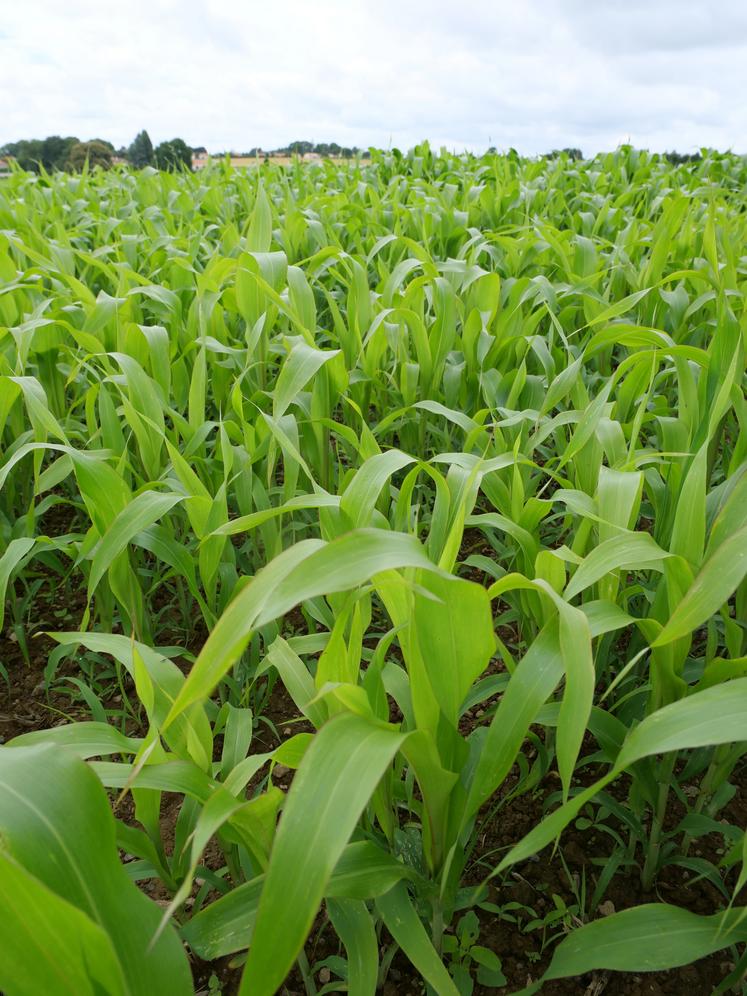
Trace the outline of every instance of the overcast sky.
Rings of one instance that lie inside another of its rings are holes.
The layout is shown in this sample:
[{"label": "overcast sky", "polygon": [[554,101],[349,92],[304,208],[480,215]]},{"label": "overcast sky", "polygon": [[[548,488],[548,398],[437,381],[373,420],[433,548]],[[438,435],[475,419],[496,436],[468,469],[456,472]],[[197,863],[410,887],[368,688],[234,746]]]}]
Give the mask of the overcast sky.
[{"label": "overcast sky", "polygon": [[213,151],[280,147],[295,139],[407,148],[426,136],[436,146],[479,151],[491,144],[532,154],[575,145],[588,154],[629,141],[640,147],[691,151],[705,145],[747,153],[747,0],[352,0],[2,0],[0,20],[0,142],[56,133],[128,144],[140,128],[147,128],[154,142],[177,136]]}]

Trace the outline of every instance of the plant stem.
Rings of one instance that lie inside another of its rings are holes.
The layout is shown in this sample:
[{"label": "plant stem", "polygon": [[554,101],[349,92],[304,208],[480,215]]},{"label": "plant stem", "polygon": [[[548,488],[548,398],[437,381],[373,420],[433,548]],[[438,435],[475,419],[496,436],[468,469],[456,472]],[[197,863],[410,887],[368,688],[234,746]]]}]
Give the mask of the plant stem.
[{"label": "plant stem", "polygon": [[647,892],[651,890],[656,874],[660,855],[662,831],[666,813],[670,784],[678,752],[673,753],[662,761],[659,771],[659,786],[657,804],[653,817],[652,824],[641,881],[643,890]]},{"label": "plant stem", "polygon": [[377,985],[377,990],[382,989],[387,978],[392,961],[396,953],[399,949],[399,945],[394,941],[386,950],[380,960],[380,964]]},{"label": "plant stem", "polygon": [[302,949],[297,958],[297,962],[304,984],[307,996],[317,996],[317,991],[309,963],[304,949]]},{"label": "plant stem", "polygon": [[427,426],[425,414],[421,412],[419,422],[419,436],[418,449],[421,460],[426,460],[426,430]]},{"label": "plant stem", "polygon": [[441,954],[441,950],[444,928],[443,908],[440,897],[433,902],[433,915],[431,923],[431,935],[432,943],[439,955]]},{"label": "plant stem", "polygon": [[331,433],[329,428],[325,426],[322,429],[322,451],[321,455],[322,463],[322,471],[321,476],[324,488],[329,491],[331,479],[330,461]]},{"label": "plant stem", "polygon": [[[693,813],[701,813],[706,802],[712,793],[712,785],[715,773],[719,763],[719,751],[723,749],[723,745],[715,751],[708,768],[700,784],[697,796],[693,805]],[[683,837],[681,849],[684,856],[686,856],[692,841],[690,834],[686,832]]]},{"label": "plant stem", "polygon": [[[729,776],[736,760],[743,752],[743,744],[736,745],[722,744],[716,748],[708,768],[700,784],[698,794],[693,805],[693,813],[700,813],[705,810],[707,816],[714,816],[714,812],[709,812],[713,798],[718,788]],[[686,832],[682,844],[682,853],[686,855],[693,838]]]},{"label": "plant stem", "polygon": [[720,996],[730,991],[737,992],[741,983],[747,978],[747,947],[739,958],[734,969],[713,991],[713,996]]}]

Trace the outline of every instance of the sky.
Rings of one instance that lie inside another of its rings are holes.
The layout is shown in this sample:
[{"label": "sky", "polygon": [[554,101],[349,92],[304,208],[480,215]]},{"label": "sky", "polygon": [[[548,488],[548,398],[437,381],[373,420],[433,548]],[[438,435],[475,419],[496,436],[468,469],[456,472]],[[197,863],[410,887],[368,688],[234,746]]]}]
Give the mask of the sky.
[{"label": "sky", "polygon": [[747,152],[747,0],[367,0],[39,0],[2,0],[0,22],[0,142],[57,134],[106,138],[119,148],[146,127],[154,143],[177,136],[213,152],[279,148],[294,140],[407,149],[425,137],[436,147],[479,152],[491,145],[532,155],[563,147],[579,147],[588,155],[629,142],[643,148],[689,152],[704,146]]}]

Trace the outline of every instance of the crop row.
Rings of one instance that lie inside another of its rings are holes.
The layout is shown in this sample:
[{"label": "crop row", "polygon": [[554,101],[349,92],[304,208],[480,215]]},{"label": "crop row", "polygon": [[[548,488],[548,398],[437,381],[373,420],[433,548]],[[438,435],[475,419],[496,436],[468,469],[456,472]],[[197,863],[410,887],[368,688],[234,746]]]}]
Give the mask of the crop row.
[{"label": "crop row", "polygon": [[[0,629],[0,675],[11,689],[36,662],[34,633],[49,631],[55,646],[41,664],[47,687],[68,687],[93,718],[26,732],[0,748],[0,909],[5,937],[0,989],[16,993],[193,993],[189,957],[243,965],[238,992],[270,996],[293,971],[308,993],[374,994],[398,963],[443,996],[508,985],[500,957],[487,941],[496,926],[543,934],[530,991],[596,970],[634,972],[672,969],[729,948],[721,992],[745,974],[747,840],[738,819],[747,737],[747,403],[745,399],[746,163],[715,153],[681,167],[628,148],[587,162],[437,155],[424,146],[359,163],[268,166],[242,174],[216,163],[197,175],[84,171],[80,176],[14,174],[0,185]],[[538,916],[500,901],[512,877],[553,843],[590,827],[607,842],[590,866],[587,896]],[[635,880],[644,899],[673,875],[710,884],[711,911],[654,901],[599,915],[616,880]],[[545,816],[495,853],[484,844],[521,798],[538,798]],[[163,809],[177,799],[173,841],[164,839]],[[311,938],[324,937],[329,956],[315,962]],[[160,909],[139,886],[156,883],[164,896]],[[63,631],[47,617],[63,593]],[[695,853],[716,834],[719,856]],[[272,720],[282,696],[295,715]]]}]

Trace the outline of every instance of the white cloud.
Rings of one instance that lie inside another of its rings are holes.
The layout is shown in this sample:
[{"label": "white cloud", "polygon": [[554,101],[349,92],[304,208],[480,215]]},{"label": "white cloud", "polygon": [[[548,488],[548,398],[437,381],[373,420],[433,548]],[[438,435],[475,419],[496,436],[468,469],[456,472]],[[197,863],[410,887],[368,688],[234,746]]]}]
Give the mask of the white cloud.
[{"label": "white cloud", "polygon": [[8,0],[0,26],[0,142],[54,133],[106,138],[125,145],[145,126],[155,142],[178,135],[214,150],[280,146],[294,139],[407,147],[426,136],[435,145],[482,150],[490,143],[532,154],[571,144],[592,152],[629,140],[641,146],[690,150],[705,144],[742,150],[747,136],[747,11],[742,0],[627,0],[623,5],[606,0],[429,0],[346,0],[181,0],[65,0]]}]

